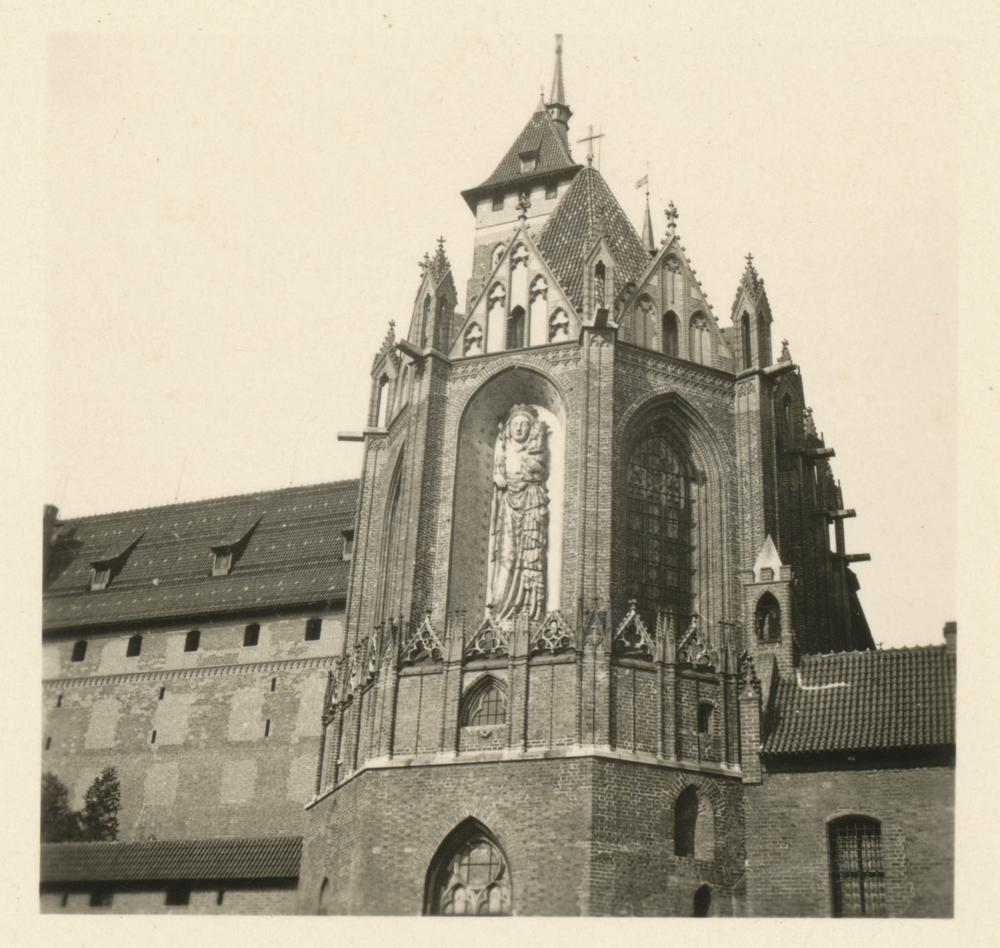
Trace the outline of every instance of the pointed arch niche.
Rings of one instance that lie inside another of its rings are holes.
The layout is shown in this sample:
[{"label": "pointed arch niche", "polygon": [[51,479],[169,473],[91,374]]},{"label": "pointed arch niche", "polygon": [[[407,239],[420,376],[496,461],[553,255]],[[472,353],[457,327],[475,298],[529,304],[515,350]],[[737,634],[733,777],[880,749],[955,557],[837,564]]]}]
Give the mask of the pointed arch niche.
[{"label": "pointed arch niche", "polygon": [[449,579],[448,610],[464,610],[468,617],[483,616],[486,602],[491,510],[494,492],[494,453],[499,430],[498,423],[517,404],[535,405],[540,420],[548,425],[547,450],[548,533],[545,558],[545,611],[549,612],[560,607],[561,591],[565,480],[566,406],[562,394],[550,379],[532,370],[516,367],[498,373],[482,385],[470,398],[464,410],[459,427],[453,507]]},{"label": "pointed arch niche", "polygon": [[513,895],[509,862],[499,842],[492,832],[478,820],[470,817],[448,834],[431,861],[425,884],[425,915],[449,915],[494,916],[511,914]]}]

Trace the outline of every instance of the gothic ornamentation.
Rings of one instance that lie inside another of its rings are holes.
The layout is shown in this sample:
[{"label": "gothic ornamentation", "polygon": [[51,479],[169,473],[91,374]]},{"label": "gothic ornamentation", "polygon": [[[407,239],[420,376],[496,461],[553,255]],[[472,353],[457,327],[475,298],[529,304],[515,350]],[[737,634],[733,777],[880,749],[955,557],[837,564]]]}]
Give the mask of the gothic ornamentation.
[{"label": "gothic ornamentation", "polygon": [[755,392],[755,384],[753,379],[743,381],[738,384],[736,393],[737,397],[752,396]]},{"label": "gothic ornamentation", "polygon": [[469,659],[484,658],[492,656],[510,655],[510,636],[494,620],[492,615],[487,613],[486,617],[479,629],[464,649],[464,658]]},{"label": "gothic ornamentation", "polygon": [[548,615],[536,631],[529,646],[529,654],[546,651],[556,653],[571,648],[572,640],[570,634],[566,627],[561,615],[557,610]]},{"label": "gothic ornamentation", "polygon": [[524,244],[518,244],[511,255],[510,262],[511,271],[515,269],[520,265],[527,266],[529,259],[529,254],[527,248]]},{"label": "gothic ornamentation", "polygon": [[655,653],[655,645],[636,609],[636,601],[631,599],[629,610],[616,631],[612,641],[613,651],[621,654],[652,659]]},{"label": "gothic ornamentation", "polygon": [[715,650],[706,644],[702,638],[699,629],[698,616],[692,616],[691,624],[679,642],[677,652],[677,658],[680,663],[706,667],[719,668],[719,660]]},{"label": "gothic ornamentation", "polygon": [[478,322],[474,322],[469,325],[466,331],[464,338],[463,349],[463,356],[472,356],[485,354],[483,344],[484,336],[482,328]]},{"label": "gothic ornamentation", "polygon": [[[675,361],[666,362],[662,357],[622,348],[619,352],[619,365],[632,367],[661,377],[676,383],[679,378],[687,385],[698,388],[708,393],[731,396],[733,392],[732,383],[727,384],[725,380],[705,369],[699,369],[695,364],[682,364]],[[642,382],[643,376],[636,373],[626,373]]]},{"label": "gothic ornamentation", "polygon": [[744,650],[739,659],[739,666],[738,679],[740,687],[750,687],[759,697],[761,692],[761,683],[757,675],[754,659],[749,650]]},{"label": "gothic ornamentation", "polygon": [[549,319],[549,342],[556,342],[565,341],[569,340],[569,332],[570,320],[564,309],[558,308]]},{"label": "gothic ornamentation", "polygon": [[547,299],[548,288],[548,284],[543,275],[538,275],[532,282],[530,289],[530,300],[533,304],[539,296]]},{"label": "gothic ornamentation", "polygon": [[491,289],[488,297],[487,312],[491,311],[496,305],[504,305],[506,298],[506,291],[502,283],[497,282]]},{"label": "gothic ornamentation", "polygon": [[587,616],[583,625],[584,631],[584,646],[592,648],[606,645],[607,641],[606,614],[603,610],[599,610],[595,599],[594,607]]},{"label": "gothic ornamentation", "polygon": [[493,499],[490,522],[487,591],[487,608],[501,622],[523,611],[532,619],[541,619],[545,609],[545,580],[549,497],[546,488],[549,471],[547,451],[547,425],[539,418],[536,406],[520,404],[514,406],[500,424],[494,452],[493,481]]},{"label": "gothic ornamentation", "polygon": [[440,638],[432,625],[430,612],[427,612],[417,631],[411,638],[404,648],[401,657],[401,664],[414,664],[426,660],[437,662],[442,661],[444,656],[444,648]]}]

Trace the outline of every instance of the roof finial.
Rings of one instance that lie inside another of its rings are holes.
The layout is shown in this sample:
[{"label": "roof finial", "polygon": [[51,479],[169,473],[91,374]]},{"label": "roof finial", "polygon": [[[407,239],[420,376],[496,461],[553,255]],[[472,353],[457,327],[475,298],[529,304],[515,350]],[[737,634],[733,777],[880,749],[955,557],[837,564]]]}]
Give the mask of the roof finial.
[{"label": "roof finial", "polygon": [[589,167],[593,165],[594,154],[593,149],[593,142],[604,137],[603,133],[593,134],[593,125],[589,125],[589,129],[590,135],[577,141],[579,143],[588,142],[588,154],[587,158]]},{"label": "roof finial", "polygon": [[665,211],[665,215],[667,219],[667,226],[670,237],[673,237],[676,231],[677,221],[679,214],[672,200],[671,200],[668,207]]},{"label": "roof finial", "polygon": [[527,217],[527,212],[531,205],[527,192],[521,192],[517,205],[518,211],[518,220],[525,221]]}]

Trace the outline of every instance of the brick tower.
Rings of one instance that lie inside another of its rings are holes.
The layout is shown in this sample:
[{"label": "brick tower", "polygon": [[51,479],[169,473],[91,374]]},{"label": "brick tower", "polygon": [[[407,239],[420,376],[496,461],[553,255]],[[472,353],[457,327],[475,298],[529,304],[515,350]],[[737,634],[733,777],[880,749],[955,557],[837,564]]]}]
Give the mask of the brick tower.
[{"label": "brick tower", "polygon": [[794,668],[798,653],[872,648],[843,541],[843,500],[804,401],[801,376],[787,349],[772,363],[770,306],[751,257],[736,292],[730,327],[720,328],[680,241],[674,209],[660,249],[637,233],[594,164],[571,156],[559,39],[553,85],[491,175],[462,194],[475,216],[474,258],[462,314],[443,239],[426,261],[407,332],[398,339],[391,328],[372,366],[372,398],[364,443],[342,662],[329,684],[299,892],[299,911],[344,914],[688,915],[741,913],[745,895],[743,783],[759,772],[761,685]]}]

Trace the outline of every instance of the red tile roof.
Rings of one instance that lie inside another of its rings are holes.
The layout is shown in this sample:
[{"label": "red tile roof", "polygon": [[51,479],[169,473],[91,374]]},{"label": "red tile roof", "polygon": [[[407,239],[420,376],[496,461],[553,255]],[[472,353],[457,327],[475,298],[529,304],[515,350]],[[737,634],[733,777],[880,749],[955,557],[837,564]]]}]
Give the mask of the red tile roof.
[{"label": "red tile roof", "polygon": [[651,262],[650,254],[643,248],[641,239],[597,169],[588,166],[578,174],[546,223],[537,245],[578,313],[583,309],[583,267],[585,258],[603,232],[615,256],[616,267],[615,288],[617,293],[629,282],[637,282]]},{"label": "red tile roof", "polygon": [[[44,593],[44,627],[49,630],[98,624],[186,616],[201,616],[274,607],[340,602],[345,598],[350,563],[343,561],[342,531],[354,528],[358,481],[342,481],[78,518],[60,524],[51,557],[50,577]],[[90,591],[91,564],[141,538],[113,572],[107,589]],[[256,524],[243,547],[236,550],[229,575],[212,576],[213,548],[243,537]]]},{"label": "red tile roof", "polygon": [[774,755],[842,751],[860,751],[944,748],[955,745],[955,710],[956,676],[955,654],[942,645],[914,648],[862,651],[803,657],[794,679],[780,681],[772,708],[768,712],[762,753]]},{"label": "red tile roof", "polygon": [[[478,186],[462,192],[464,198],[474,211],[476,199],[495,190],[502,190],[515,184],[528,185],[536,181],[545,179],[556,173],[565,172],[570,176],[582,167],[574,162],[567,147],[548,113],[541,110],[534,113],[520,134],[492,174]],[[521,156],[528,153],[537,154],[536,166],[530,171],[522,171]]]},{"label": "red tile roof", "polygon": [[182,880],[289,878],[298,877],[302,847],[302,836],[269,838],[245,839],[238,838],[152,841],[133,843],[95,842],[42,844],[41,849],[41,882],[46,883]]}]

